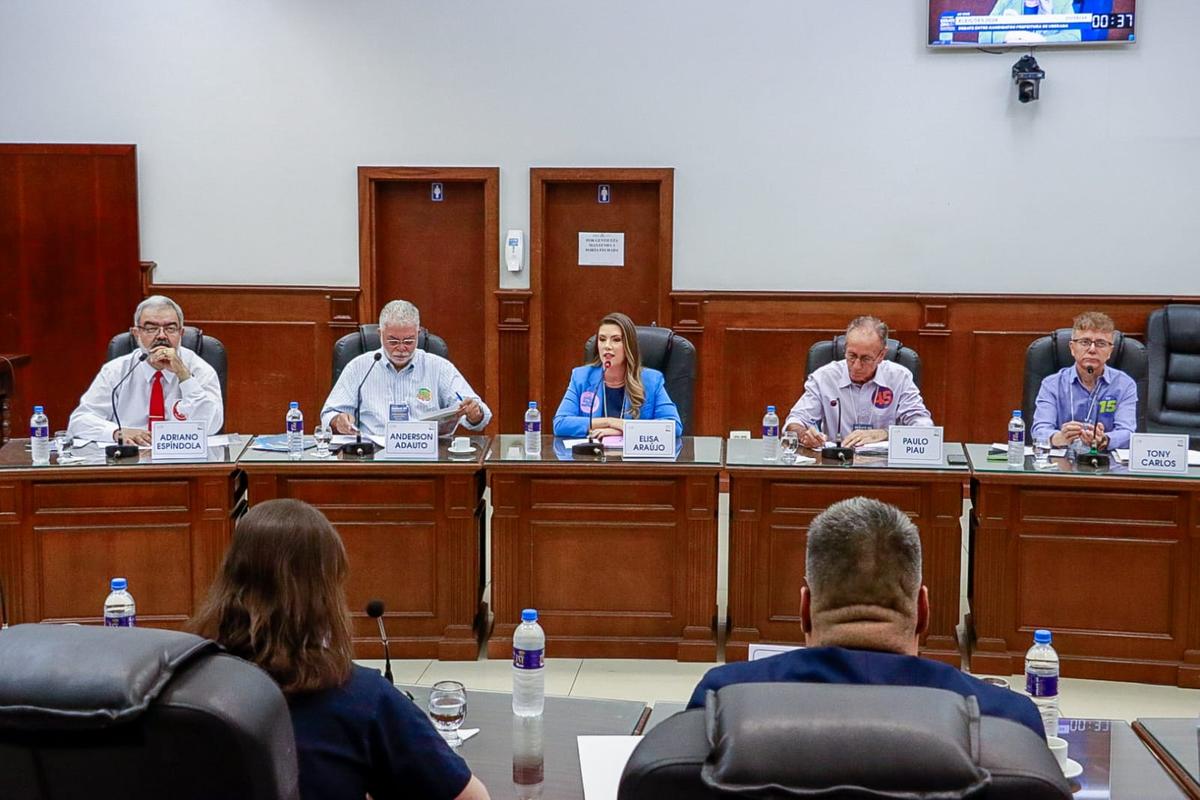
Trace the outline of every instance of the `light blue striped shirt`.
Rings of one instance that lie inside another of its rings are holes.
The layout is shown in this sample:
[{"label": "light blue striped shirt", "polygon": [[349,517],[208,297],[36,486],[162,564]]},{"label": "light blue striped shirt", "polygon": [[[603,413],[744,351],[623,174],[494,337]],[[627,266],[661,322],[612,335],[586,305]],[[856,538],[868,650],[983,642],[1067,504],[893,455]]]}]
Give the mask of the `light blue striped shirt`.
[{"label": "light blue striped shirt", "polygon": [[456,367],[446,359],[419,349],[414,352],[411,362],[398,371],[381,348],[356,357],[345,367],[327,399],[321,412],[321,419],[327,426],[338,413],[354,414],[357,387],[372,365],[376,352],[384,355],[362,386],[361,429],[364,434],[383,435],[389,418],[389,405],[407,401],[410,407],[410,420],[427,413],[458,404],[460,398],[477,398],[484,415],[477,425],[470,425],[465,416],[438,424],[440,436],[451,436],[459,424],[470,430],[479,431],[486,427],[492,416],[490,409],[476,394]]}]

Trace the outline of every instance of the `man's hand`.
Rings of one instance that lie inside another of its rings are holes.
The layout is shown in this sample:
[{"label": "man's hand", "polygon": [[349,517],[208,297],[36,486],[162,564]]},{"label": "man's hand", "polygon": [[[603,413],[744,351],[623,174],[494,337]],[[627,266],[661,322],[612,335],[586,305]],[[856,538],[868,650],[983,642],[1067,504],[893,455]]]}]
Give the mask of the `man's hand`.
[{"label": "man's hand", "polygon": [[842,442],[842,447],[856,447],[886,440],[888,437],[888,432],[882,429],[853,430]]},{"label": "man's hand", "polygon": [[483,418],[484,414],[481,406],[477,398],[469,397],[462,400],[458,407],[458,415],[465,416],[470,424],[477,425]]},{"label": "man's hand", "polygon": [[1071,421],[1064,424],[1061,430],[1051,436],[1051,445],[1055,447],[1066,447],[1076,440],[1082,438],[1083,434],[1084,424],[1076,421]]},{"label": "man's hand", "polygon": [[821,448],[826,443],[826,436],[814,427],[808,427],[798,423],[793,423],[786,427],[784,431],[796,431],[800,445],[806,448],[814,450]]},{"label": "man's hand", "polygon": [[338,414],[331,420],[330,425],[333,431],[338,434],[352,434],[357,432],[357,428],[354,425],[354,418],[352,414],[344,412]]},{"label": "man's hand", "polygon": [[1106,441],[1103,423],[1097,422],[1094,426],[1083,424],[1080,437],[1089,447],[1096,446],[1097,448]]},{"label": "man's hand", "polygon": [[114,431],[113,438],[114,441],[123,441],[127,444],[135,444],[141,446],[149,446],[152,441],[151,434],[149,430],[133,428],[121,428]]},{"label": "man's hand", "polygon": [[176,349],[165,346],[158,346],[150,351],[149,364],[157,370],[169,370],[174,373],[180,382],[190,379],[191,374],[179,355]]}]

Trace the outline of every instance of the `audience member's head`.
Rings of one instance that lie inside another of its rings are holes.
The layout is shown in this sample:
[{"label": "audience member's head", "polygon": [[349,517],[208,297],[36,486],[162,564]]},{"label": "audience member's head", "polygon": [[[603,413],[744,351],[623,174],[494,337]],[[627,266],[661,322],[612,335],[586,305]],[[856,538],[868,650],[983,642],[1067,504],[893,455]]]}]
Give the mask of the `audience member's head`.
[{"label": "audience member's head", "polygon": [[835,503],[815,518],[808,529],[806,560],[806,585],[801,591],[802,621],[808,646],[836,646],[884,651],[916,655],[920,635],[927,629],[929,612],[926,586],[922,585],[922,554],[918,530],[905,513],[894,506],[873,499],[858,497]]},{"label": "audience member's head", "polygon": [[240,521],[205,603],[190,625],[197,634],[217,640],[234,654],[260,666],[275,679],[286,694],[341,686],[350,676],[352,653],[349,613],[343,589],[349,566],[341,538],[321,512],[299,500],[277,499],[254,505]]}]

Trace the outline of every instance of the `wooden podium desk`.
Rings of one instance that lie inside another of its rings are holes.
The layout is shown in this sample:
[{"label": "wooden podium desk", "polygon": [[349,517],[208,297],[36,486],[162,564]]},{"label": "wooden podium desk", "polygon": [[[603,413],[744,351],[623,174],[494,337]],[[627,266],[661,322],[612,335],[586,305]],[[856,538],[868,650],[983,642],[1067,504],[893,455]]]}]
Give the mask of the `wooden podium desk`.
[{"label": "wooden podium desk", "polygon": [[94,444],[76,450],[83,462],[60,466],[55,453],[49,466],[33,467],[27,447],[29,439],[14,439],[0,448],[0,579],[3,583],[11,622],[59,622],[100,623],[111,577],[124,576],[137,603],[137,623],[144,626],[178,629],[196,611],[206,595],[230,539],[232,526],[244,489],[235,461],[248,439],[232,435],[230,446],[211,447],[207,463],[153,463],[144,451],[139,462],[106,465],[102,448]]},{"label": "wooden podium desk", "polygon": [[364,612],[371,598],[385,602],[385,623],[392,657],[475,661],[486,625],[482,563],[484,506],[482,461],[489,439],[471,436],[473,449],[468,455],[452,455],[442,440],[437,461],[317,459],[313,449],[306,450],[301,461],[291,461],[287,454],[247,448],[238,464],[247,476],[249,505],[276,498],[297,498],[318,507],[338,529],[350,558],[347,597],[352,615],[355,657],[384,658],[377,623]]},{"label": "wooden podium desk", "polygon": [[[938,467],[888,467],[886,455],[857,455],[852,466],[824,466],[815,452],[802,450],[800,454],[818,458],[817,463],[788,465],[783,460],[765,461],[761,439],[727,441],[726,465],[730,487],[730,518],[727,661],[746,659],[749,643],[804,644],[800,615],[800,591],[804,576],[808,524],[833,502],[860,495],[888,502],[907,512],[919,529],[923,552],[924,581],[929,591],[931,614],[929,632],[920,649],[920,654],[959,667],[961,662],[956,629],[960,614],[962,539],[962,501],[970,477],[967,465],[944,462]],[[962,445],[947,442],[944,455],[962,460]]]},{"label": "wooden podium desk", "polygon": [[602,461],[592,456],[573,456],[562,440],[544,436],[541,456],[525,456],[522,435],[503,435],[494,441],[487,463],[492,508],[492,604],[495,625],[487,650],[491,658],[511,658],[512,636],[523,608],[536,608],[547,634],[549,652],[556,657],[670,658],[685,661],[713,661],[716,655],[716,584],[718,477],[722,462],[722,441],[715,437],[683,437],[674,461],[623,461],[617,451]]},{"label": "wooden podium desk", "polygon": [[1110,470],[1098,473],[1075,467],[1068,459],[1054,458],[1052,470],[1037,471],[1028,457],[1020,470],[986,460],[988,445],[967,445],[973,470],[971,528],[971,578],[969,591],[974,642],[971,661],[973,673],[1009,674],[1022,672],[1024,655],[1037,628],[1051,629],[1064,676],[1155,683],[1200,689],[1200,468],[1191,468],[1185,477],[1136,476],[1114,461]]}]

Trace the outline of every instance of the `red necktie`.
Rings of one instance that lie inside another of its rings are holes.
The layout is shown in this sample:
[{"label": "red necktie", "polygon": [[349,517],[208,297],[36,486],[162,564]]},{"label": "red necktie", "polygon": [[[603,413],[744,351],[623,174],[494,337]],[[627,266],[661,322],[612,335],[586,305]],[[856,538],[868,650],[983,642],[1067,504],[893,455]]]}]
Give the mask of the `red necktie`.
[{"label": "red necktie", "polygon": [[151,428],[155,422],[165,421],[165,409],[164,396],[162,382],[163,376],[161,371],[156,371],[153,377],[149,406],[149,424]]}]

